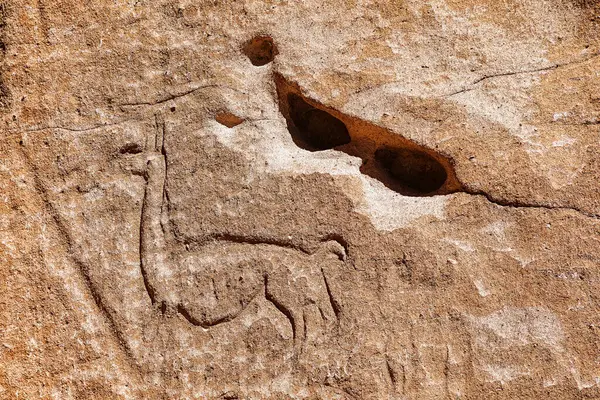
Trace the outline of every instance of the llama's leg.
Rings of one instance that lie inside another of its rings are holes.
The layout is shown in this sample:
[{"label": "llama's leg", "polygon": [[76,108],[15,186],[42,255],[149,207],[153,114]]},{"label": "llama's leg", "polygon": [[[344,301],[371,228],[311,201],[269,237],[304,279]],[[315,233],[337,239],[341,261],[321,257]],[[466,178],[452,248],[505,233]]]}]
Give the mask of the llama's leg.
[{"label": "llama's leg", "polygon": [[284,272],[288,270],[285,267],[280,269],[273,271],[265,276],[265,298],[270,302],[289,320],[292,330],[294,352],[298,355],[301,351],[305,339],[305,324],[303,312],[302,301],[295,292],[289,285],[288,275]]},{"label": "llama's leg", "polygon": [[332,286],[332,278],[327,275],[330,268],[337,269],[342,268],[344,263],[347,259],[347,252],[344,246],[339,242],[335,240],[331,240],[323,243],[321,247],[313,256],[315,260],[314,264],[318,264],[318,278],[315,284],[319,290],[318,299],[317,303],[323,318],[327,323],[333,321],[339,322],[341,307],[334,293]]}]

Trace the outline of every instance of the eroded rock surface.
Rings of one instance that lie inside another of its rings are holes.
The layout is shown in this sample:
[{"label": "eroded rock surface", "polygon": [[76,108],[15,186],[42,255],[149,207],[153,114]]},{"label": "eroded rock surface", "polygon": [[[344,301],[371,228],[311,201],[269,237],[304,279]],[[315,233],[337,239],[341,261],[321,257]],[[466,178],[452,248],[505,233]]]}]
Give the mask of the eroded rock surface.
[{"label": "eroded rock surface", "polygon": [[0,1],[0,286],[0,398],[115,399],[570,399],[600,398],[600,4],[591,0],[470,1],[466,0],[321,2],[142,0],[6,0]]}]

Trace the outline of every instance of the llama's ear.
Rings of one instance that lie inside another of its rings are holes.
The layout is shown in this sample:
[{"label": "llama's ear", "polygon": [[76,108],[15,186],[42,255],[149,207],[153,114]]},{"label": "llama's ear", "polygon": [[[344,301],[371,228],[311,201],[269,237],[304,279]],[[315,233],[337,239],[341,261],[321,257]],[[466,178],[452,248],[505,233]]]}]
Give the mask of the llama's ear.
[{"label": "llama's ear", "polygon": [[155,114],[154,117],[155,121],[154,122],[155,128],[154,132],[149,132],[146,144],[146,151],[151,152],[159,153],[164,155],[165,126],[164,118],[162,114]]},{"label": "llama's ear", "polygon": [[328,254],[332,256],[336,257],[341,261],[345,262],[348,257],[347,250],[345,246],[337,240],[327,240],[321,244],[321,248],[316,253],[321,253]]},{"label": "llama's ear", "polygon": [[280,110],[287,121],[288,129],[295,144],[303,149],[311,151],[320,151],[334,149],[362,159],[361,173],[378,180],[390,189],[407,196],[428,196],[451,193],[464,190],[455,173],[453,161],[432,149],[408,139],[398,133],[324,105],[303,95],[302,89],[297,85],[288,81],[281,74],[276,74],[275,79],[279,100]]}]

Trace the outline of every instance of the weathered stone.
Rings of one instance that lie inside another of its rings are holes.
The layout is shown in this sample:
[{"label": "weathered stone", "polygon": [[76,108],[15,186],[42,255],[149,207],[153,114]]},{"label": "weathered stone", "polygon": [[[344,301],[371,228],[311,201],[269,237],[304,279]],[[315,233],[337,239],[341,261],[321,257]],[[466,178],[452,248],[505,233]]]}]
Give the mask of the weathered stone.
[{"label": "weathered stone", "polygon": [[318,2],[145,0],[0,0],[0,398],[114,399],[528,399],[600,398],[600,183],[600,4],[592,0],[431,0]]}]

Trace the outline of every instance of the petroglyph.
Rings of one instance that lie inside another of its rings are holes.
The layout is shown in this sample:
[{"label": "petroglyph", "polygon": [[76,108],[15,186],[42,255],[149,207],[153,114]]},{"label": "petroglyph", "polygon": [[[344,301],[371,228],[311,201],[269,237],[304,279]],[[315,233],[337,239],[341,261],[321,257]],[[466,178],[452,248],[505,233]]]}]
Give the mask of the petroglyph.
[{"label": "petroglyph", "polygon": [[578,0],[495,0],[238,2],[146,1],[0,0],[0,398],[199,399],[561,399],[600,398],[598,295],[600,277],[599,126],[600,23],[597,2]]},{"label": "petroglyph", "polygon": [[295,349],[300,350],[307,335],[305,318],[307,308],[315,309],[329,328],[337,322],[341,309],[327,282],[327,269],[340,267],[348,256],[345,247],[338,241],[325,238],[311,250],[295,247],[282,241],[271,240],[241,235],[237,236],[214,232],[206,236],[201,243],[189,242],[181,243],[169,232],[166,155],[164,144],[164,123],[159,123],[156,138],[148,141],[149,147],[144,155],[147,161],[145,174],[146,185],[140,225],[140,263],[146,289],[153,305],[164,313],[170,309],[177,310],[190,324],[207,329],[231,321],[240,315],[257,296],[261,296],[272,304],[288,319],[292,329]]}]

